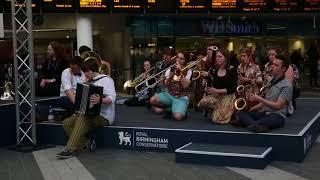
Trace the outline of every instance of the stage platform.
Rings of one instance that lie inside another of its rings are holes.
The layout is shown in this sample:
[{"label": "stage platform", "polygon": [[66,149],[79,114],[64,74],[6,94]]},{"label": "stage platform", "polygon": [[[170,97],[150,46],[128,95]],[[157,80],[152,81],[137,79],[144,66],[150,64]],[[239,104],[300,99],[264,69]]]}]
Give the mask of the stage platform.
[{"label": "stage platform", "polygon": [[[242,167],[263,168],[271,160],[301,162],[316,139],[320,131],[320,99],[305,98],[305,99],[297,99],[298,109],[292,116],[287,119],[285,127],[273,130],[268,133],[252,133],[243,128],[234,127],[230,125],[220,125],[214,124],[200,113],[189,109],[186,120],[177,122],[152,113],[151,110],[145,107],[129,107],[122,105],[116,105],[116,117],[114,126],[101,128],[97,134],[97,142],[98,148],[106,147],[142,151],[154,151],[175,152],[178,162],[203,163],[207,164],[222,165],[213,160],[221,159],[218,162],[230,161],[232,164],[223,164],[229,166],[242,166],[236,162],[243,161],[242,165],[252,162],[252,158],[256,158],[252,165]],[[38,143],[48,144],[65,145],[67,138],[63,130],[61,123],[43,122],[37,124]],[[47,101],[43,100],[38,102],[39,105],[52,103],[53,99]],[[202,162],[193,161],[198,158],[206,159],[210,162],[200,161]],[[223,155],[223,158],[217,158],[217,155]],[[255,149],[263,149],[263,151],[257,151]],[[215,150],[215,146],[220,148]],[[232,153],[229,152],[232,147]]]},{"label": "stage platform", "polygon": [[[116,117],[114,126],[106,127],[99,131],[97,141],[98,147],[109,147],[145,151],[156,151],[175,152],[175,150],[189,143],[213,144],[237,147],[240,148],[247,147],[258,148],[256,147],[272,148],[271,155],[271,160],[276,160],[301,162],[317,137],[320,129],[320,114],[319,109],[320,99],[298,99],[298,109],[292,116],[287,119],[285,127],[273,130],[268,133],[252,133],[243,128],[234,127],[230,125],[220,125],[214,124],[200,113],[190,109],[186,120],[177,122],[152,113],[151,110],[144,107],[129,107],[122,105],[116,105]],[[40,142],[54,144],[64,144],[66,140],[61,124],[43,122],[38,125],[38,134]]]}]

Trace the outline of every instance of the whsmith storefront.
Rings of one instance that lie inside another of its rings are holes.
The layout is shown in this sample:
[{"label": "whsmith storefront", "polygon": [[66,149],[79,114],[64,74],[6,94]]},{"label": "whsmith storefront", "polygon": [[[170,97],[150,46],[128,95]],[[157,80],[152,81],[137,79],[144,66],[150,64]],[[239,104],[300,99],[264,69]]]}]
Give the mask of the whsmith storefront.
[{"label": "whsmith storefront", "polygon": [[256,60],[260,61],[265,58],[267,48],[275,46],[287,50],[290,54],[295,50],[300,50],[303,55],[308,49],[311,43],[316,40],[320,41],[320,15],[315,16],[308,14],[281,14],[281,16],[276,14],[268,14],[254,15],[252,14],[245,16],[239,14],[235,15],[221,15],[206,17],[194,16],[194,13],[191,17],[185,16],[137,16],[128,18],[128,24],[132,39],[131,53],[133,66],[135,70],[139,72],[143,60],[148,59],[154,61],[158,60],[163,48],[170,48],[178,50],[191,51],[204,47],[207,43],[213,41],[225,44],[229,51],[233,51],[237,54],[241,48],[247,47],[251,47],[254,52]]}]

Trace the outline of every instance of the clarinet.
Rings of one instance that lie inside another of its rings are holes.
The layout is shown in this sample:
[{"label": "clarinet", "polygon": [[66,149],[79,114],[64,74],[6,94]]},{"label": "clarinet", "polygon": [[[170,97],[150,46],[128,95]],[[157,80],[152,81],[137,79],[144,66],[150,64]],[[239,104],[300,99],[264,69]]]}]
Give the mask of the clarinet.
[{"label": "clarinet", "polygon": [[[208,75],[207,80],[205,83],[205,85],[204,89],[208,88],[209,87],[213,87],[213,83],[214,77],[215,69],[210,67],[208,71]],[[205,90],[204,96],[207,96],[207,94]]]}]

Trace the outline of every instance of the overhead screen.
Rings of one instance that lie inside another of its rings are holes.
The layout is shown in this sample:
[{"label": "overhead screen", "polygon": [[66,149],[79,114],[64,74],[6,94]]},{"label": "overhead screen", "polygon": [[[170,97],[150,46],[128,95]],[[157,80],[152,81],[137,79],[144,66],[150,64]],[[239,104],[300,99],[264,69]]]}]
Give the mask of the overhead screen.
[{"label": "overhead screen", "polygon": [[110,0],[78,0],[77,3],[77,8],[79,12],[109,12],[110,10],[111,4]]},{"label": "overhead screen", "polygon": [[[108,13],[135,13],[139,14],[148,13],[213,13],[254,13],[258,12],[263,13],[290,13],[309,12],[316,13],[320,12],[320,0],[32,0],[33,10],[36,13],[41,11],[46,12],[62,13],[67,12],[93,13],[97,12]],[[11,2],[2,0],[0,2],[0,11],[2,6],[5,12],[11,12]]]},{"label": "overhead screen", "polygon": [[75,1],[73,0],[42,0],[42,8],[44,12],[58,12],[56,13],[63,12],[75,12]]},{"label": "overhead screen", "polygon": [[145,9],[146,13],[175,13],[176,11],[176,1],[168,0],[146,0],[146,2]]}]

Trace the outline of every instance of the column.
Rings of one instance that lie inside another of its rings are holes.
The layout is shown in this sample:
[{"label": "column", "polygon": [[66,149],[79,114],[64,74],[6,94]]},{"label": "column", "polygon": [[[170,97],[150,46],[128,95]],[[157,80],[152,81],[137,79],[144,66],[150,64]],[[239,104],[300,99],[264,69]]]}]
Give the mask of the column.
[{"label": "column", "polygon": [[78,51],[80,46],[85,45],[93,49],[92,31],[92,22],[90,16],[85,15],[77,14],[76,20],[77,30],[77,53]]}]

